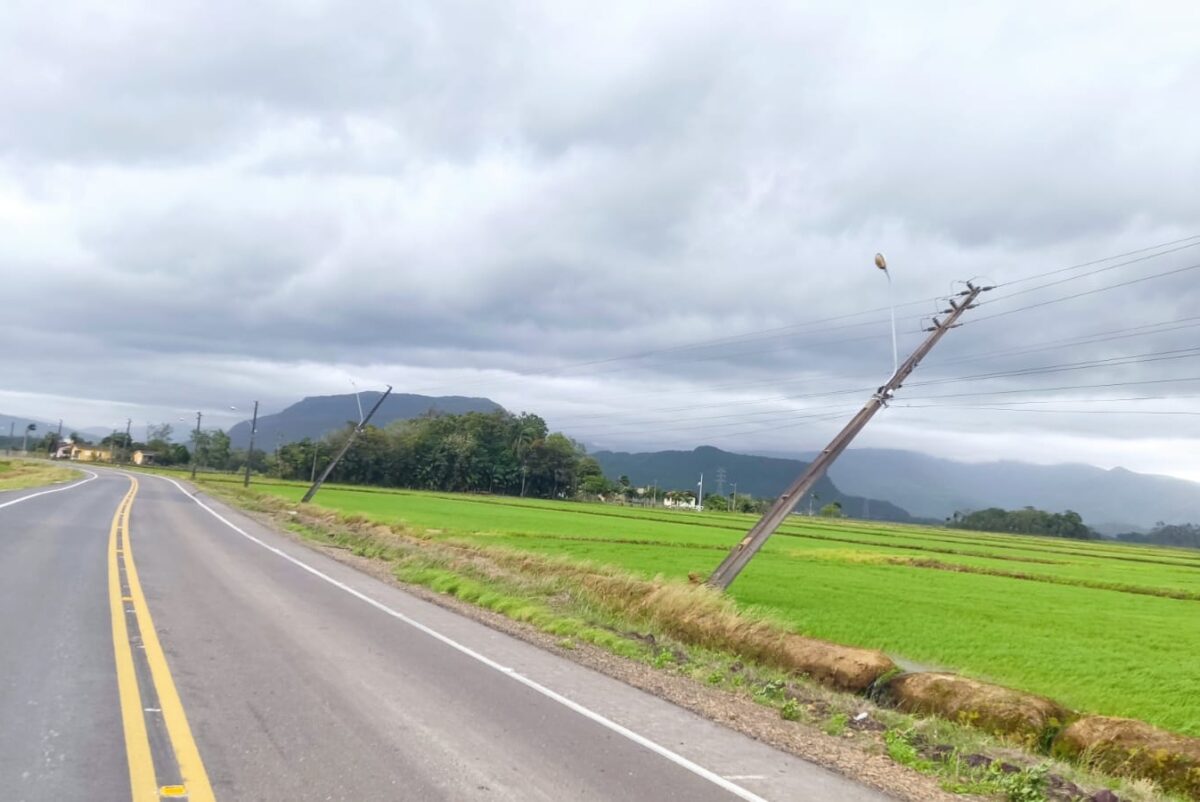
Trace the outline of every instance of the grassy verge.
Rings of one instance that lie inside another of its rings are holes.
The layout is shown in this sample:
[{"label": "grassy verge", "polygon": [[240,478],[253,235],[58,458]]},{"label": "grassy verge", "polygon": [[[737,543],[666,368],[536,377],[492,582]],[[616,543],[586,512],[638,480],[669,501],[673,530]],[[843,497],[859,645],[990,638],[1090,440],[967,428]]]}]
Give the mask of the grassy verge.
[{"label": "grassy verge", "polygon": [[[204,482],[208,490],[234,504],[266,515],[306,540],[376,561],[402,582],[419,585],[523,623],[553,637],[560,648],[570,651],[586,643],[662,672],[686,678],[777,711],[778,718],[827,734],[866,752],[886,754],[894,761],[935,778],[947,792],[1019,801],[1087,799],[1087,792],[1102,788],[1114,788],[1122,800],[1171,799],[1146,782],[1126,782],[1098,776],[950,722],[912,716],[882,707],[864,696],[836,692],[779,667],[754,648],[791,627],[763,609],[735,608],[724,599],[708,599],[708,591],[683,581],[644,576],[575,559],[526,552],[436,530],[383,522],[372,516],[308,506],[300,508],[283,498],[218,481]],[[654,604],[642,603],[652,592]]]},{"label": "grassy verge", "polygon": [[70,481],[82,477],[79,471],[39,461],[18,459],[6,460],[0,459],[0,491],[21,489],[55,483]]}]

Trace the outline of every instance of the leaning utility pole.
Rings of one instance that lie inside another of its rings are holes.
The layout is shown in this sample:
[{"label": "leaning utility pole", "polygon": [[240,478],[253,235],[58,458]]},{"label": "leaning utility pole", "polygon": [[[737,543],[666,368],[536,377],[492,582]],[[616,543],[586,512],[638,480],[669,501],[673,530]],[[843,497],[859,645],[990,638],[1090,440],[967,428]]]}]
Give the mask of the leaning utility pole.
[{"label": "leaning utility pole", "polygon": [[194,435],[194,444],[192,456],[191,475],[191,479],[195,480],[199,453],[200,448],[201,426],[202,414],[199,410],[196,414],[196,427]]},{"label": "leaning utility pole", "polygon": [[968,289],[956,294],[961,301],[949,300],[950,308],[943,311],[949,315],[943,323],[934,317],[932,327],[927,329],[931,334],[894,373],[887,383],[880,387],[866,404],[784,492],[742,540],[736,545],[708,579],[706,584],[722,589],[727,588],[782,523],[797,504],[826,472],[830,466],[877,412],[885,406],[895,392],[940,339],[952,328],[957,327],[957,321],[966,310],[971,308],[978,295],[992,287],[977,287],[967,281]]},{"label": "leaning utility pole", "polygon": [[244,487],[248,487],[250,482],[251,465],[253,454],[257,420],[257,414],[259,403],[256,399],[254,405],[252,423],[246,462],[244,480]]},{"label": "leaning utility pole", "polygon": [[131,418],[127,418],[127,424],[125,432],[125,439],[123,443],[124,461],[127,463],[130,457],[131,442]]},{"label": "leaning utility pole", "polygon": [[386,390],[370,410],[364,419],[352,429],[344,445],[324,470],[321,475],[312,485],[301,499],[301,503],[309,502],[341,459],[347,452],[356,438],[364,429],[374,414],[391,392],[392,386],[388,385]]}]

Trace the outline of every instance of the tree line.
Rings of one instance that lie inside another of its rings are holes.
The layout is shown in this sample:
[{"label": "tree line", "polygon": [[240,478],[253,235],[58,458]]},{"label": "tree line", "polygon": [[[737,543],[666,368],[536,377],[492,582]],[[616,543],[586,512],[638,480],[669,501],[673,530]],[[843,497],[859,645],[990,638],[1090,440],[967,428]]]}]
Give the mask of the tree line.
[{"label": "tree line", "polygon": [[1168,524],[1158,521],[1155,526],[1147,533],[1130,532],[1117,535],[1117,539],[1126,542],[1179,547],[1200,548],[1200,525],[1190,523],[1176,524]]},{"label": "tree line", "polygon": [[955,513],[947,522],[948,527],[969,530],[1039,535],[1086,540],[1099,539],[1099,535],[1083,523],[1081,516],[1076,512],[1068,510],[1062,513],[1053,513],[1029,507],[1017,510],[1007,511],[1000,508],[990,508],[965,514]]},{"label": "tree line", "polygon": [[[331,474],[330,481],[455,492],[483,492],[551,498],[570,498],[595,485],[594,477],[602,477],[601,467],[580,444],[559,432],[550,432],[543,418],[530,413],[514,414],[503,410],[488,413],[436,414],[394,422],[383,428],[367,426]],[[349,427],[316,441],[309,439],[281,446],[273,460],[272,473],[285,479],[307,479],[325,467],[350,435]]]}]

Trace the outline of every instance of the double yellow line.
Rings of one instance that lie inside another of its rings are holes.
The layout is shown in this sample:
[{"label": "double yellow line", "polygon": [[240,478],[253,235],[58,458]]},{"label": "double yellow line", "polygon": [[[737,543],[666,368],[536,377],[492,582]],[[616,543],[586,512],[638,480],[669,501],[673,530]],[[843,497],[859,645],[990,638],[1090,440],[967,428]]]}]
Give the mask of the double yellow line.
[{"label": "double yellow line", "polygon": [[[130,513],[138,488],[137,478],[129,477],[131,483],[112,520],[108,553],[109,593],[118,686],[133,802],[158,802],[163,798],[185,798],[190,802],[216,802],[213,792],[160,643],[139,581],[130,545]],[[179,769],[181,784],[160,785],[148,736],[147,714],[161,717]],[[158,710],[147,710],[139,684],[133,643],[130,638],[128,618],[134,616],[158,705]]]}]

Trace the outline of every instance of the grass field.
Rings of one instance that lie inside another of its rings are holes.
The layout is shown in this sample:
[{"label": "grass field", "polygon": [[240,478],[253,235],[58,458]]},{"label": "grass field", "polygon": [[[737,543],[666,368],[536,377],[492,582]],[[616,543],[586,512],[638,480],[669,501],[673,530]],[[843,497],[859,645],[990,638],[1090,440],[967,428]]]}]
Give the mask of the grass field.
[{"label": "grass field", "polygon": [[[730,590],[740,604],[764,609],[803,633],[841,643],[882,649],[906,665],[948,669],[1052,697],[1082,711],[1139,718],[1180,733],[1200,734],[1200,552],[983,533],[867,522],[798,518],[785,525]],[[316,499],[321,506],[471,542],[622,567],[641,576],[707,574],[754,521],[753,516],[724,513],[692,513],[491,497],[326,487]],[[297,501],[304,490],[299,484],[259,484],[257,489]]]},{"label": "grass field", "polygon": [[0,491],[20,489],[58,482],[68,481],[81,475],[75,470],[35,461],[0,459]]}]

